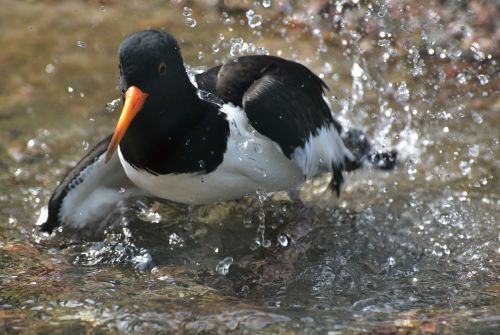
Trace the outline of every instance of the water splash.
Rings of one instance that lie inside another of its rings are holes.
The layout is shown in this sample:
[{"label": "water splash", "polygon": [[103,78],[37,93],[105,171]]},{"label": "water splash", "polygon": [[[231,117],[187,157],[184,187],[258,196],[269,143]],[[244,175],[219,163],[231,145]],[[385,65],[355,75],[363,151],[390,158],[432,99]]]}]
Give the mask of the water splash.
[{"label": "water splash", "polygon": [[224,276],[228,274],[230,266],[233,264],[234,260],[232,257],[226,257],[217,264],[216,268],[216,272]]}]

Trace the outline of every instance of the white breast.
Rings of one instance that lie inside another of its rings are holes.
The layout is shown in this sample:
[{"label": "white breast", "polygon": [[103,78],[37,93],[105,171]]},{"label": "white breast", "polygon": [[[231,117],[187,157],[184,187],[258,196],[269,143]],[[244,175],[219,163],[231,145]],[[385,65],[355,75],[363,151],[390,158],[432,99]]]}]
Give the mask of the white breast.
[{"label": "white breast", "polygon": [[142,170],[137,170],[125,161],[119,149],[120,160],[128,177],[140,188],[158,197],[183,203],[194,204],[199,204],[236,199],[261,189],[268,192],[273,191],[290,190],[300,188],[306,175],[297,164],[284,156],[278,144],[257,132],[249,123],[245,113],[241,109],[230,104],[221,107],[221,112],[226,113],[230,128],[230,135],[222,162],[215,170],[208,174],[198,173],[170,174],[166,175],[154,175]]}]

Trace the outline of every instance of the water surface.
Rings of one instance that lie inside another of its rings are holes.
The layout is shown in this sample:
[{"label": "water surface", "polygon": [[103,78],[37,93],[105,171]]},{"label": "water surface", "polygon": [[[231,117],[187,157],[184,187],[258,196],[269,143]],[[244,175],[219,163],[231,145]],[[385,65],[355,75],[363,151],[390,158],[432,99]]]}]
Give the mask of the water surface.
[{"label": "water surface", "polygon": [[[500,212],[499,183],[499,97],[497,24],[488,22],[498,8],[472,1],[469,8],[432,2],[427,6],[411,3],[369,2],[359,6],[340,4],[318,10],[320,2],[292,7],[285,2],[265,1],[223,11],[200,2],[185,10],[183,4],[163,1],[101,4],[97,2],[39,2],[5,0],[0,13],[2,51],[0,55],[0,183],[0,330],[9,333],[150,333],[154,332],[315,333],[497,333],[500,329],[499,293]],[[241,54],[267,53],[301,61],[321,76],[330,87],[328,97],[339,119],[346,125],[358,125],[369,133],[377,147],[397,147],[401,159],[396,171],[384,172],[366,168],[351,175],[340,199],[326,190],[327,176],[307,184],[298,201],[279,193],[260,202],[257,196],[232,202],[195,207],[137,199],[121,205],[108,215],[106,233],[92,237],[64,232],[50,237],[39,233],[35,224],[55,185],[72,165],[113,128],[119,110],[117,84],[117,47],[125,35],[149,27],[164,28],[178,37],[186,63],[193,67],[215,64]],[[264,222],[266,226],[264,247],[256,245],[258,226]]]}]

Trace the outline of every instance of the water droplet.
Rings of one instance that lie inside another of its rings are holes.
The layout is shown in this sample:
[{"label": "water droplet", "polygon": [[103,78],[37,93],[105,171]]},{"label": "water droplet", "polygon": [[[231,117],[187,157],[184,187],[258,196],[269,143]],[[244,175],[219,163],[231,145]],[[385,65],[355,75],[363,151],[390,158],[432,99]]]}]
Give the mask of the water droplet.
[{"label": "water droplet", "polygon": [[196,20],[193,18],[189,17],[185,19],[185,25],[189,27],[194,28],[197,24]]},{"label": "water droplet", "polygon": [[78,41],[77,42],[77,46],[80,48],[86,48],[87,45],[86,42],[85,42],[81,40],[80,40]]},{"label": "water droplet", "polygon": [[217,273],[221,274],[222,275],[227,275],[228,271],[229,273],[229,268],[232,264],[234,261],[232,257],[226,257],[217,264],[216,269]]},{"label": "water droplet", "polygon": [[114,111],[119,104],[120,103],[120,99],[115,99],[110,102],[106,104],[105,109],[106,112],[110,113],[114,112]]},{"label": "water droplet", "polygon": [[489,81],[489,80],[488,76],[487,76],[483,74],[479,74],[478,77],[477,77],[481,85],[486,85]]},{"label": "water droplet", "polygon": [[469,156],[476,157],[478,156],[479,152],[479,146],[476,144],[472,145],[469,149]]},{"label": "water droplet", "polygon": [[471,164],[467,161],[460,161],[459,163],[459,167],[462,172],[463,175],[467,175],[470,174],[471,170]]},{"label": "water droplet", "polygon": [[211,48],[213,52],[214,53],[218,53],[220,51],[220,47],[218,43],[214,43],[211,47]]},{"label": "water droplet", "polygon": [[199,51],[198,54],[198,60],[203,60],[205,56],[205,54],[201,51]]},{"label": "water droplet", "polygon": [[286,235],[281,233],[280,233],[277,238],[278,243],[283,247],[287,247],[288,243],[288,239]]},{"label": "water droplet", "polygon": [[482,115],[476,112],[473,112],[472,114],[472,118],[475,123],[479,124],[483,123],[483,119]]},{"label": "water droplet", "polygon": [[235,39],[231,39],[230,43],[231,43],[230,51],[230,55],[234,57],[238,56],[242,53],[241,52],[243,41],[243,39],[241,38],[233,38]]},{"label": "water droplet", "polygon": [[261,168],[257,167],[259,168],[256,168],[257,172],[264,177],[267,177],[267,173],[265,169]]},{"label": "water droplet", "polygon": [[248,24],[250,28],[256,28],[260,26],[261,26],[262,22],[262,18],[261,16],[257,14],[248,19]]},{"label": "water droplet", "polygon": [[162,218],[161,214],[150,209],[146,214],[145,219],[145,221],[153,223],[159,223],[162,219]]},{"label": "water droplet", "polygon": [[463,73],[459,73],[457,76],[458,83],[462,85],[465,85],[467,83],[467,79],[465,74]]},{"label": "water droplet", "polygon": [[354,63],[352,67],[351,72],[352,77],[357,78],[361,77],[364,74],[364,70],[360,67],[358,63]]},{"label": "water droplet", "polygon": [[142,255],[138,255],[133,258],[133,263],[135,263],[135,268],[139,270],[140,271],[144,271],[150,265],[152,261],[152,257],[151,256],[149,253],[146,253]]},{"label": "water droplet", "polygon": [[473,58],[479,61],[481,61],[485,59],[485,53],[480,50],[480,46],[477,42],[473,42],[470,48],[473,54]]},{"label": "water droplet", "polygon": [[84,151],[87,151],[88,150],[90,146],[89,142],[84,140],[83,142],[82,140],[82,147]]},{"label": "water droplet", "polygon": [[383,17],[387,14],[388,8],[387,4],[381,4],[379,8],[378,15],[379,17]]},{"label": "water droplet", "polygon": [[50,74],[55,72],[55,67],[51,64],[50,63],[46,65],[45,70],[46,72]]},{"label": "water droplet", "polygon": [[70,86],[68,86],[67,89],[68,92],[71,93],[75,90]]},{"label": "water droplet", "polygon": [[449,129],[447,126],[443,128],[443,132],[445,133],[449,133]]},{"label": "water droplet", "polygon": [[176,245],[182,242],[182,238],[177,234],[174,231],[169,237],[169,245]]},{"label": "water droplet", "polygon": [[191,8],[187,7],[184,7],[183,11],[183,15],[187,17],[192,15],[193,12]]},{"label": "water droplet", "polygon": [[404,102],[408,100],[410,96],[410,93],[408,88],[406,82],[403,81],[398,87],[397,90],[397,100],[400,102]]}]

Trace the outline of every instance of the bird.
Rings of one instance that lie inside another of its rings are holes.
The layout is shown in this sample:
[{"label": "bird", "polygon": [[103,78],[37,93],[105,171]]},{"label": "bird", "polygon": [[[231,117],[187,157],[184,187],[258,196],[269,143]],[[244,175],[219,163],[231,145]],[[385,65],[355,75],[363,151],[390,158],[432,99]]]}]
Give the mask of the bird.
[{"label": "bird", "polygon": [[346,171],[353,171],[368,161],[383,169],[393,168],[397,155],[395,151],[386,152],[374,151],[364,133],[357,129],[345,129],[335,118],[325,94],[328,88],[324,81],[301,63],[270,55],[250,55],[238,57],[203,71],[194,72],[187,70],[182,58],[179,45],[173,36],[162,30],[149,29],[129,35],[119,46],[119,88],[123,102],[123,108],[113,134],[103,139],[72,169],[55,189],[48,202],[47,219],[41,226],[42,231],[50,233],[59,226],[80,229],[92,227],[92,222],[101,221],[117,203],[132,196],[143,195],[191,205],[206,204],[242,198],[257,191],[267,192],[297,190],[308,180],[324,173],[333,173],[329,188],[339,195]]}]

